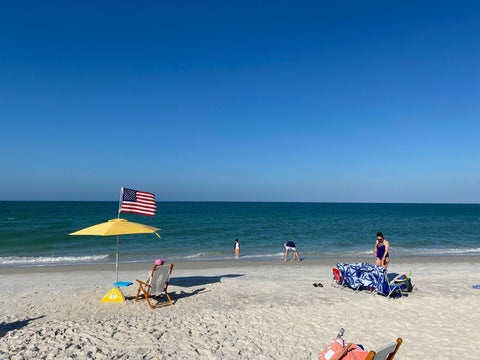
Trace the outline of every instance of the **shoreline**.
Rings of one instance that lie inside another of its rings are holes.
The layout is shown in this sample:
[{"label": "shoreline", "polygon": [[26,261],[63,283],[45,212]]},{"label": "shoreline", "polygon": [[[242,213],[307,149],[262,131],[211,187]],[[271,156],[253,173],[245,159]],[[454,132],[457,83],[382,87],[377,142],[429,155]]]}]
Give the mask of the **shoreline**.
[{"label": "shoreline", "polygon": [[[293,264],[309,266],[330,266],[335,267],[337,263],[355,263],[359,262],[372,263],[372,258],[367,258],[361,257],[353,258],[348,258],[339,259],[303,259],[301,262],[285,261],[279,259],[273,260],[234,260],[219,260],[173,261],[176,269],[193,270],[219,268],[241,268],[245,266],[262,267],[283,266]],[[104,264],[82,264],[36,265],[14,266],[4,266],[0,267],[0,273],[2,275],[15,273],[20,274],[38,272],[44,273],[57,272],[76,272],[81,271],[92,272],[113,270],[115,263],[106,263]],[[467,255],[465,256],[436,256],[414,257],[399,257],[390,262],[389,269],[396,265],[435,264],[480,263],[480,256]],[[152,266],[152,262],[133,262],[119,263],[119,271],[138,271]],[[166,262],[171,263],[167,257]]]}]

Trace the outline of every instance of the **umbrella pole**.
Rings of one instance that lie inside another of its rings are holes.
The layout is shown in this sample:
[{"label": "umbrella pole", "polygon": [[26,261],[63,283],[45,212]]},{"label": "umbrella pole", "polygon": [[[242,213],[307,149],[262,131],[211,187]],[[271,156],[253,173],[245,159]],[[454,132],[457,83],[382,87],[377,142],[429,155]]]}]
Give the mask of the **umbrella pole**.
[{"label": "umbrella pole", "polygon": [[117,241],[116,258],[116,282],[118,282],[118,262],[119,246],[119,235],[117,235]]}]

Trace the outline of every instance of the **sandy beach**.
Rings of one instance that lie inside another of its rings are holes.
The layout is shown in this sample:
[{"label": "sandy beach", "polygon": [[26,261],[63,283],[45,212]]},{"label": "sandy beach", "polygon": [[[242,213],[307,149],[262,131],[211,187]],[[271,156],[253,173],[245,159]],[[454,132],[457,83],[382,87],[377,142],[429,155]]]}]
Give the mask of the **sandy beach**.
[{"label": "sandy beach", "polygon": [[[0,359],[316,359],[342,326],[345,330],[345,340],[361,344],[369,351],[401,337],[404,341],[395,359],[477,359],[480,316],[480,290],[472,289],[471,285],[480,284],[480,259],[476,257],[424,257],[416,258],[392,259],[388,274],[407,274],[411,268],[413,281],[417,289],[400,299],[390,299],[364,291],[356,293],[349,289],[331,287],[331,270],[337,261],[327,260],[305,260],[299,263],[278,261],[182,262],[175,264],[169,289],[174,305],[151,311],[145,300],[133,301],[137,288],[134,284],[124,291],[128,301],[121,303],[100,303],[101,298],[113,287],[114,265],[15,268],[0,268]],[[120,264],[120,281],[145,280],[152,264]],[[340,259],[341,262],[369,261],[370,259]],[[314,287],[312,283],[322,283],[324,287]]]}]

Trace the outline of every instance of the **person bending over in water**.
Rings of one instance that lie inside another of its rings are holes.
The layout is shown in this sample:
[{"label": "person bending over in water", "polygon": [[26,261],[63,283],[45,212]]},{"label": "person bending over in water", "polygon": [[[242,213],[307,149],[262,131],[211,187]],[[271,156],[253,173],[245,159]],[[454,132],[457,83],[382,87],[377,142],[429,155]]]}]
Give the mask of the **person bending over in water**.
[{"label": "person bending over in water", "polygon": [[292,260],[296,260],[294,259],[296,258],[298,262],[300,261],[298,253],[296,247],[295,243],[292,241],[288,241],[284,246],[286,250],[285,253],[284,261],[287,261],[287,256],[290,249],[293,253],[293,255]]},{"label": "person bending over in water", "polygon": [[390,261],[389,256],[389,242],[385,239],[384,238],[382,232],[378,232],[377,234],[377,238],[374,251],[375,259],[375,265],[385,267],[383,268],[387,269],[389,261]]}]

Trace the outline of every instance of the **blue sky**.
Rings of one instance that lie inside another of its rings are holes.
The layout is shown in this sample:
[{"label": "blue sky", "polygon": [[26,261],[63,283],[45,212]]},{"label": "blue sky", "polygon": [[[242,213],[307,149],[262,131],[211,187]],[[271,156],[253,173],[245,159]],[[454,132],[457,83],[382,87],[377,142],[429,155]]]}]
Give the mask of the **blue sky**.
[{"label": "blue sky", "polygon": [[117,200],[122,186],[156,193],[157,200],[234,201],[393,202],[480,202],[480,4],[475,1],[306,1],[203,1],[165,2],[157,1],[113,2],[18,1],[1,3],[0,22],[0,149],[2,156],[0,200]]}]

